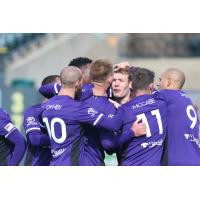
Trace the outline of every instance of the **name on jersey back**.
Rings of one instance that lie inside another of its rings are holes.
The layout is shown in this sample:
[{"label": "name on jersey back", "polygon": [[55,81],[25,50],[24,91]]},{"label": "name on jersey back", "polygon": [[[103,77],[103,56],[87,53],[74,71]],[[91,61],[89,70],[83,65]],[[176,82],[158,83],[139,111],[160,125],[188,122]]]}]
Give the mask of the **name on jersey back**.
[{"label": "name on jersey back", "polygon": [[140,103],[133,105],[132,108],[135,109],[143,107],[149,105],[156,103],[155,99],[151,98],[152,99],[149,99]]}]

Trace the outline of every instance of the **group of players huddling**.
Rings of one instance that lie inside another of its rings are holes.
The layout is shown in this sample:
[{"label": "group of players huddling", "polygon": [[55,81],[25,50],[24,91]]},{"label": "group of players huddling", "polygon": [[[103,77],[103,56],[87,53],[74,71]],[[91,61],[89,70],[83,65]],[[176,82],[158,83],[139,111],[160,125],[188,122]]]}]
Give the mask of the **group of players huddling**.
[{"label": "group of players huddling", "polygon": [[24,114],[24,128],[26,133],[27,141],[12,123],[9,116],[4,110],[0,109],[0,165],[19,165],[25,153],[25,165],[38,166],[104,166],[105,152],[111,154],[116,153],[119,166],[149,166],[170,165],[189,166],[200,165],[199,119],[191,101],[187,94],[181,90],[185,81],[185,76],[183,72],[175,68],[170,68],[161,74],[160,79],[158,84],[159,90],[154,89],[154,72],[146,68],[134,67],[127,62],[123,62],[113,66],[109,61],[100,59],[93,62],[88,58],[79,57],[72,60],[69,65],[61,70],[60,75],[50,75],[43,79],[39,92],[44,96],[44,101],[39,104],[29,107]]}]

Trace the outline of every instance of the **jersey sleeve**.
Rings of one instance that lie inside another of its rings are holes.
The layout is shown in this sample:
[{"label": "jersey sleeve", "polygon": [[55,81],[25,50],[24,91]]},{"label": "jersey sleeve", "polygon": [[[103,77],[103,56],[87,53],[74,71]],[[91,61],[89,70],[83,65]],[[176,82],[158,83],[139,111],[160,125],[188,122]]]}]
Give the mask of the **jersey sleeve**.
[{"label": "jersey sleeve", "polygon": [[8,164],[8,165],[13,166],[19,165],[19,164],[23,157],[25,153],[27,145],[26,141],[20,132],[16,129],[12,132],[13,133],[8,135],[7,140],[11,142],[13,145],[14,143],[14,147],[9,157]]},{"label": "jersey sleeve", "polygon": [[40,87],[39,90],[40,94],[49,99],[58,94],[61,88],[61,84],[57,83],[49,83],[51,84],[47,84]]},{"label": "jersey sleeve", "polygon": [[122,133],[121,131],[116,132],[112,132],[108,131],[103,133],[104,134],[100,134],[100,137],[101,143],[105,150],[111,150],[115,149],[119,147],[133,138],[134,136],[133,132],[131,130],[127,130]]},{"label": "jersey sleeve", "polygon": [[24,116],[24,127],[26,134],[27,134],[33,131],[41,131],[40,126],[40,124],[37,116],[34,110],[35,109],[29,108],[25,111]]},{"label": "jersey sleeve", "polygon": [[81,123],[86,123],[94,126],[98,126],[98,125],[102,119],[102,118],[104,115],[104,114],[98,111],[95,107],[91,107],[88,103],[84,102],[81,102],[80,106],[78,108],[77,112],[79,113],[76,117],[76,121],[80,122]]},{"label": "jersey sleeve", "polygon": [[93,96],[93,92],[92,87],[88,88],[87,90],[83,88],[82,91],[80,100],[83,101],[92,96]]},{"label": "jersey sleeve", "polygon": [[118,131],[121,127],[123,123],[123,112],[122,105],[114,115],[112,114],[107,114],[105,115],[104,113],[100,121],[98,122],[97,127],[102,128],[109,129],[107,130],[114,131]]},{"label": "jersey sleeve", "polygon": [[0,135],[5,137],[6,138],[13,132],[17,129],[12,122],[9,116],[5,111],[1,110],[0,111]]}]

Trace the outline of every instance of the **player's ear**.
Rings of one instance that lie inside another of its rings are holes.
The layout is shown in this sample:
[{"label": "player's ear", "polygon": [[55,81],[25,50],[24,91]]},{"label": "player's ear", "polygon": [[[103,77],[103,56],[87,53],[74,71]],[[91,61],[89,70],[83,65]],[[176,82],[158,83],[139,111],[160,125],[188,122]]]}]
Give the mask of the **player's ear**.
[{"label": "player's ear", "polygon": [[154,83],[151,83],[149,86],[150,91],[152,92],[154,89]]},{"label": "player's ear", "polygon": [[76,88],[80,86],[81,84],[81,80],[77,80],[75,84],[75,86]]},{"label": "player's ear", "polygon": [[171,88],[170,87],[172,83],[171,79],[168,78],[167,81],[167,88]]},{"label": "player's ear", "polygon": [[108,81],[109,84],[111,85],[113,81],[114,76],[113,78],[113,76],[109,76]]}]

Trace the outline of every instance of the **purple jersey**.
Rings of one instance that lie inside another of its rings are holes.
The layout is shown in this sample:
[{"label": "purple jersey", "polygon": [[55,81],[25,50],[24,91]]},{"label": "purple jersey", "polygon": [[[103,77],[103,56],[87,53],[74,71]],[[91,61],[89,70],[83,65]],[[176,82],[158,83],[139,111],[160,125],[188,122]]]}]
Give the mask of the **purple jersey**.
[{"label": "purple jersey", "polygon": [[23,157],[26,149],[26,142],[24,138],[23,138],[21,134],[13,124],[7,112],[5,112],[1,107],[0,110],[0,165],[18,165]]},{"label": "purple jersey", "polygon": [[199,128],[199,119],[197,114],[194,108],[190,98],[188,97],[186,93],[180,90],[163,90],[159,91],[165,98],[167,103],[168,113],[168,165],[179,165],[184,166],[191,165],[200,165],[200,151]]},{"label": "purple jersey", "polygon": [[45,110],[42,115],[43,121],[46,125],[51,141],[51,146],[52,160],[51,165],[62,165],[60,166],[69,165],[84,165],[83,161],[84,155],[85,141],[83,136],[84,132],[82,128],[80,123],[87,123],[95,125],[100,121],[103,115],[90,106],[85,102],[77,101],[68,96],[55,96],[49,100],[46,104]]},{"label": "purple jersey", "polygon": [[146,136],[136,137],[124,144],[118,156],[119,161],[120,161],[119,165],[142,165],[146,166],[153,165],[161,165],[161,160],[163,149],[163,142],[165,138],[166,134],[167,118],[167,109],[165,101],[155,94],[153,95],[145,95],[139,96],[133,99],[127,103],[122,105],[118,110],[117,114],[111,118],[105,118],[105,117],[101,120],[99,125],[116,130],[121,126],[123,132],[129,130],[133,123],[136,119],[140,119],[145,123],[147,128],[147,132]]},{"label": "purple jersey", "polygon": [[45,128],[46,127],[43,127],[41,119],[41,114],[43,110],[43,107],[41,106],[45,105],[43,103],[28,108],[25,112],[24,115],[24,128],[27,135],[28,141],[28,148],[25,163],[25,165],[40,166],[48,166],[50,163],[51,157],[51,153],[49,145],[33,145],[32,143],[31,134],[33,134],[33,140],[35,136],[36,138],[36,134],[39,133],[39,136],[45,135],[48,136],[48,134]]},{"label": "purple jersey", "polygon": [[[50,98],[51,98],[59,93],[61,88],[61,84],[57,83],[52,83],[44,85],[39,88],[39,92],[44,96],[49,99]],[[88,97],[92,96],[93,93],[92,92],[93,84],[84,84],[82,88],[81,100],[87,99]]]},{"label": "purple jersey", "polygon": [[[90,125],[83,125],[84,134],[85,140],[85,146],[84,161],[84,165],[88,166],[90,165],[94,166],[105,165],[104,161],[105,155],[104,150],[108,150],[110,149],[106,149],[108,145],[107,146],[107,142],[111,141],[113,137],[116,137],[115,133],[106,129],[101,128],[97,128]],[[106,114],[115,114],[116,110],[114,106],[111,102],[109,102],[107,97],[101,96],[93,96],[85,100],[90,106],[95,108],[96,109],[100,112]]]}]

